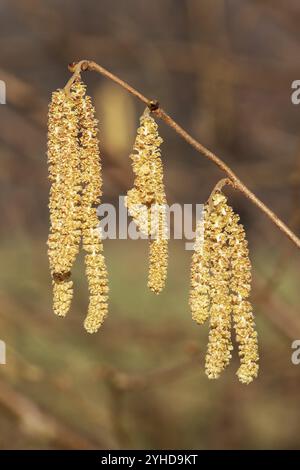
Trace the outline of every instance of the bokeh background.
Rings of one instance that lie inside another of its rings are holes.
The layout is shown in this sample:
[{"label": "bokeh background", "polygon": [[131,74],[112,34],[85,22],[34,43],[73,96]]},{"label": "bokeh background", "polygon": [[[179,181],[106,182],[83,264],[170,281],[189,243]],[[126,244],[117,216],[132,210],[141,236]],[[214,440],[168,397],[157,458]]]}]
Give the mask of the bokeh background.
[{"label": "bokeh background", "polygon": [[[88,299],[81,256],[74,270],[75,296],[69,316],[63,320],[52,315],[51,286],[46,249],[48,227],[46,141],[47,106],[53,90],[64,85],[69,77],[67,63],[85,58],[101,63],[150,97],[158,99],[170,114],[204,144],[222,156],[253,191],[299,234],[300,230],[300,143],[299,138],[300,108],[291,103],[291,82],[300,78],[299,59],[299,34],[300,6],[298,0],[179,0],[64,0],[1,0],[0,7],[0,79],[7,83],[7,104],[0,106],[1,223],[0,256],[0,338],[7,343],[7,365],[0,365],[0,449],[154,448],[195,449],[300,448],[300,367],[291,363],[291,341],[300,338],[299,295],[300,255],[296,248],[253,206],[239,194],[226,190],[247,229],[253,265],[253,299],[259,335],[261,361],[259,378],[249,386],[240,385],[235,374],[238,364],[236,351],[231,364],[218,381],[209,381],[204,374],[204,360],[208,331],[207,326],[198,327],[192,322],[188,302],[190,252],[184,249],[184,241],[171,241],[169,279],[165,291],[158,297],[147,291],[147,241],[105,241],[105,247],[111,287],[110,314],[102,330],[94,336],[86,334],[82,326]],[[143,105],[116,85],[94,73],[85,73],[84,78],[95,101],[100,124],[104,179],[104,202],[117,203],[119,194],[124,194],[133,182],[129,157]],[[203,203],[222,174],[161,122],[167,196],[170,203]]]}]

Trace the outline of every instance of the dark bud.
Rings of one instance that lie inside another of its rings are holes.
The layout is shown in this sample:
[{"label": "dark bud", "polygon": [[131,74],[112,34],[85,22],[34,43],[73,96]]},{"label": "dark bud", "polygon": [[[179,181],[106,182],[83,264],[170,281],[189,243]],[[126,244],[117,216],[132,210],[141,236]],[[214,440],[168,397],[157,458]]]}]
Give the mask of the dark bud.
[{"label": "dark bud", "polygon": [[148,105],[148,109],[149,108],[151,112],[156,111],[159,107],[159,102],[156,100],[151,100]]},{"label": "dark bud", "polygon": [[74,72],[75,68],[75,67],[77,64],[77,62],[73,61],[75,62],[72,62],[68,64],[68,68],[70,72]]}]

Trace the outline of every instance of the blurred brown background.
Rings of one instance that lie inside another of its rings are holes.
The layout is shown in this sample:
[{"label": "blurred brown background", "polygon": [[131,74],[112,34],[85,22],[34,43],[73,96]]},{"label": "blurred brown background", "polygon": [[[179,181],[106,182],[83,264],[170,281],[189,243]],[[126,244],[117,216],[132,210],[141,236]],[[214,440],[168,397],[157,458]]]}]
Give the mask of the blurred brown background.
[{"label": "blurred brown background", "polygon": [[[69,317],[64,320],[54,317],[51,308],[51,285],[45,244],[48,230],[46,143],[47,105],[53,90],[64,85],[69,76],[67,63],[85,58],[101,63],[150,97],[157,98],[171,115],[205,145],[220,154],[246,183],[299,234],[300,230],[300,143],[299,139],[300,107],[291,104],[291,82],[299,78],[299,32],[300,6],[298,0],[217,0],[126,0],[2,0],[0,4],[0,78],[7,84],[7,105],[0,105],[1,205],[0,288],[0,338],[7,343],[7,365],[0,365],[0,448],[148,448],[235,448],[300,448],[300,410],[299,403],[300,367],[291,363],[291,340],[300,339],[299,296],[300,253],[255,207],[238,194],[226,190],[248,231],[254,274],[253,297],[260,343],[261,365],[259,378],[250,387],[239,384],[235,375],[238,365],[236,352],[230,366],[218,381],[209,381],[204,374],[204,357],[207,340],[207,327],[198,327],[192,322],[188,306],[190,252],[184,251],[184,241],[171,241],[169,278],[166,290],[158,297],[148,292],[146,285],[147,241],[106,241],[105,246],[111,286],[110,314],[102,330],[92,338],[83,331],[82,324],[87,306],[87,290],[80,258],[74,271],[76,293]],[[133,184],[129,156],[143,106],[123,90],[96,74],[86,73],[84,78],[95,101],[100,122],[104,175],[104,202],[115,202]],[[222,173],[199,155],[161,122],[160,131],[165,141],[163,148],[166,188],[170,203],[203,203]]]}]

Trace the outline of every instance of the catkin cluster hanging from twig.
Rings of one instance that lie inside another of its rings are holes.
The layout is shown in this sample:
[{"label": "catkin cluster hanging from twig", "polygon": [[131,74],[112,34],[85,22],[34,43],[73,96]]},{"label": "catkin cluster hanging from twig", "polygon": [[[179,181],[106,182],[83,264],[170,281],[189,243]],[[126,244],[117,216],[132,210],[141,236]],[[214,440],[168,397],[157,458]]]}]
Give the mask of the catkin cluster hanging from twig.
[{"label": "catkin cluster hanging from twig", "polygon": [[85,261],[90,296],[87,316],[84,323],[86,330],[91,333],[97,331],[107,313],[108,289],[107,273],[103,253],[103,249],[96,209],[99,203],[102,192],[101,166],[99,148],[97,122],[93,105],[90,97],[85,95],[85,85],[78,79],[73,84],[68,95],[62,90],[54,91],[49,109],[48,146],[49,175],[52,184],[50,192],[50,232],[48,240],[48,252],[53,282],[54,298],[54,312],[61,316],[65,316],[69,310],[73,292],[73,283],[70,279],[72,266],[78,252],[81,238],[86,252]]},{"label": "catkin cluster hanging from twig", "polygon": [[205,364],[206,375],[210,378],[218,378],[230,361],[232,348],[231,329],[232,322],[236,335],[236,340],[239,346],[239,353],[241,365],[237,372],[239,380],[244,383],[249,383],[258,375],[258,357],[257,338],[251,304],[248,300],[251,288],[251,266],[244,228],[239,222],[239,217],[227,203],[227,199],[221,192],[217,191],[212,196],[210,202],[206,204],[202,221],[198,222],[196,240],[191,269],[191,282],[190,303],[193,319],[201,324],[210,318],[210,325],[209,340]]}]

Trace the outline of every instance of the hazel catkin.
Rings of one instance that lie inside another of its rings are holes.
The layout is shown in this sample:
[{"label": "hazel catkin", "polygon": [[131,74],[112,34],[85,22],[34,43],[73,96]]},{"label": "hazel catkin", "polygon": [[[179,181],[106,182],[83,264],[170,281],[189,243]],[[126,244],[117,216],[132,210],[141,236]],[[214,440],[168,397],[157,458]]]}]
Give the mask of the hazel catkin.
[{"label": "hazel catkin", "polygon": [[228,234],[231,253],[231,298],[232,304],[233,322],[236,335],[236,340],[239,346],[240,366],[237,372],[240,381],[247,384],[251,382],[258,374],[258,356],[257,333],[255,329],[254,317],[249,297],[251,290],[251,265],[244,228],[239,222],[239,216],[231,211],[231,220],[227,227]]},{"label": "hazel catkin", "polygon": [[141,232],[150,237],[149,260],[148,286],[153,292],[158,293],[163,289],[167,276],[168,254],[168,233],[166,213],[166,198],[163,180],[163,168],[161,157],[160,147],[162,140],[158,133],[158,126],[147,109],[140,119],[140,126],[138,129],[133,151],[131,155],[133,172],[135,176],[134,183],[134,187],[128,191],[125,202],[129,212]]},{"label": "hazel catkin", "polygon": [[210,328],[208,345],[205,364],[205,369],[206,373],[209,378],[218,378],[220,374],[229,363],[231,356],[232,347],[231,334],[231,302],[229,290],[230,264],[228,246],[228,238],[224,231],[227,221],[228,212],[226,207],[221,204],[219,198],[213,199],[213,206],[209,213],[209,217],[206,232],[208,239],[210,254],[210,270],[211,274],[209,279],[210,301]]},{"label": "hazel catkin", "polygon": [[78,118],[72,97],[67,97],[63,90],[53,92],[51,103],[49,107],[48,128],[48,149],[47,153],[49,166],[49,177],[51,184],[49,201],[50,219],[50,233],[48,239],[48,253],[54,293],[53,302],[54,312],[60,316],[65,316],[69,309],[73,293],[72,282],[68,277],[79,249],[80,237],[80,195],[81,186],[79,164],[80,157],[77,136],[77,126]]},{"label": "hazel catkin", "polygon": [[190,277],[191,281],[191,287],[189,300],[189,304],[191,311],[193,320],[199,324],[203,324],[209,316],[210,308],[210,298],[209,294],[210,276],[210,246],[208,237],[204,237],[204,231],[206,230],[208,222],[207,213],[207,208],[203,209],[202,219],[197,222],[196,233],[196,237],[193,255],[192,254],[191,275]]},{"label": "hazel catkin", "polygon": [[90,297],[87,315],[84,324],[87,331],[92,333],[98,330],[107,314],[108,290],[107,274],[99,225],[96,209],[102,194],[102,183],[97,121],[95,117],[95,111],[90,97],[86,95],[86,87],[78,77],[73,83],[68,93],[63,90],[59,90],[53,93],[49,111],[48,136],[48,150],[49,176],[51,183],[49,209],[50,207],[50,232],[48,240],[48,252],[52,276],[54,312],[61,316],[65,316],[70,307],[73,291],[73,283],[71,279],[71,269],[79,249],[80,239],[83,243],[83,248],[86,252],[85,263]]},{"label": "hazel catkin", "polygon": [[78,104],[79,116],[79,128],[80,130],[79,139],[81,158],[82,195],[81,200],[82,233],[83,247],[86,253],[85,259],[86,273],[88,281],[89,297],[89,301],[88,312],[84,322],[85,329],[90,333],[96,332],[102,324],[108,311],[108,282],[106,265],[103,253],[103,247],[97,212],[97,206],[101,203],[102,187],[102,170],[98,136],[98,122],[95,116],[95,110],[90,97],[85,95],[85,86],[84,93],[79,93],[79,100]]},{"label": "hazel catkin", "polygon": [[197,226],[195,247],[192,259],[191,276],[190,306],[193,318],[199,323],[203,323],[206,319],[210,318],[210,325],[209,340],[205,363],[205,371],[209,378],[217,378],[230,361],[232,348],[231,335],[231,323],[233,323],[237,342],[239,346],[240,366],[237,374],[240,382],[248,384],[258,375],[258,358],[257,335],[255,328],[252,308],[249,298],[251,287],[251,266],[244,228],[239,222],[239,217],[227,203],[227,198],[218,190],[212,195],[210,202],[205,205],[204,212],[204,231],[200,232],[200,225]]}]

